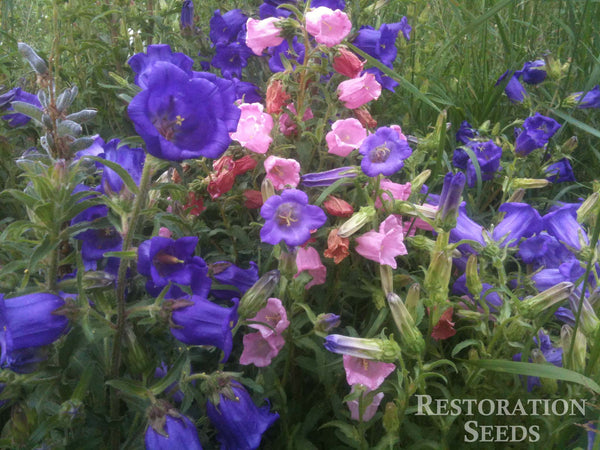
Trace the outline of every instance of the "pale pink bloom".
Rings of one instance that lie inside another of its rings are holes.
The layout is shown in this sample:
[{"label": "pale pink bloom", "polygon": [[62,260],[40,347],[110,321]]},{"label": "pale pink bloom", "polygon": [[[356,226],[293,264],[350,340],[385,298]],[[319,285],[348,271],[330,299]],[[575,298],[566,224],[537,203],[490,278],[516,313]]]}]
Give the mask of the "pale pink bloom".
[{"label": "pale pink bloom", "polygon": [[274,357],[276,357],[280,350],[284,347],[285,341],[282,336],[274,334],[265,339],[260,332],[253,333],[244,335],[243,340],[243,351],[239,360],[240,364],[245,365],[253,364],[258,367],[265,367],[269,365]]},{"label": "pale pink bloom", "polygon": [[274,25],[282,20],[280,19],[271,17],[263,20],[248,19],[247,24],[246,45],[257,55],[261,55],[265,48],[269,47],[276,46],[282,43],[284,39],[281,35],[281,29]]},{"label": "pale pink bloom", "polygon": [[379,232],[372,230],[355,239],[358,244],[355,251],[364,257],[384,265],[389,265],[394,269],[398,268],[394,257],[407,254],[407,250],[404,244],[404,235],[401,221],[395,215],[391,215],[381,223],[379,228]]},{"label": "pale pink bloom", "polygon": [[241,109],[241,114],[236,132],[230,134],[231,139],[238,141],[244,147],[254,152],[263,154],[266,153],[272,140],[270,134],[273,127],[273,119],[270,114],[263,112],[263,105],[258,103],[252,103],[250,104],[242,104],[238,107]]},{"label": "pale pink bloom", "polygon": [[355,149],[359,148],[362,143],[367,136],[367,131],[357,119],[353,118],[349,118],[347,119],[339,120],[333,123],[331,131],[326,136],[326,140],[328,147],[328,152],[339,156],[346,157]]},{"label": "pale pink bloom", "polygon": [[[362,419],[363,422],[367,422],[372,419],[376,412],[384,396],[383,391],[374,395],[371,403],[364,408]],[[351,413],[351,418],[356,421],[360,420],[359,405],[359,400],[354,400],[346,402]],[[362,398],[363,402],[366,402],[365,398],[368,393],[363,393]],[[354,391],[354,388],[351,390]]]},{"label": "pale pink bloom", "polygon": [[350,20],[346,14],[339,10],[332,10],[326,7],[318,7],[308,11],[305,16],[306,20],[306,29],[309,34],[315,37],[316,42],[324,45],[328,47],[332,47],[342,42],[346,36],[350,33],[352,25]]},{"label": "pale pink bloom", "polygon": [[400,126],[398,125],[390,125],[389,127],[397,132],[400,138],[401,139],[406,141],[407,139],[405,135],[404,135]]},{"label": "pale pink bloom", "polygon": [[258,311],[256,316],[248,320],[259,323],[252,323],[247,326],[258,330],[265,339],[274,334],[280,335],[290,324],[286,311],[282,304],[281,300],[277,298],[269,298],[265,307]]},{"label": "pale pink bloom", "polygon": [[386,191],[389,191],[391,193],[394,200],[398,200],[407,201],[411,193],[411,184],[410,182],[403,184],[396,183],[391,181],[387,179],[383,179],[380,183],[380,189],[383,193],[375,200],[375,208],[382,208],[382,204],[381,197],[384,201],[388,201],[392,200]]},{"label": "pale pink bloom", "polygon": [[392,363],[386,363],[374,360],[370,360],[348,355],[343,355],[343,363],[346,374],[347,383],[350,385],[361,384],[365,386],[370,390],[375,390],[384,382],[385,378],[395,370],[396,366]]},{"label": "pale pink bloom", "polygon": [[377,81],[374,75],[370,73],[364,73],[362,76],[344,81],[339,84],[337,89],[338,97],[348,109],[356,109],[372,100],[377,99],[381,93],[381,86]]},{"label": "pale pink bloom", "polygon": [[421,229],[427,231],[432,231],[433,227],[422,219],[418,217],[414,218],[411,218],[403,222],[403,231],[406,236],[411,236],[411,237],[415,235],[417,229]]},{"label": "pale pink bloom", "polygon": [[312,276],[312,280],[304,287],[307,289],[315,285],[324,284],[326,279],[326,268],[322,263],[319,254],[316,249],[310,247],[304,248],[300,247],[297,249],[296,260],[297,272],[294,278],[298,277],[302,271],[307,271]]},{"label": "pale pink bloom", "polygon": [[172,231],[166,227],[161,227],[159,230],[158,236],[162,237],[171,238],[172,236]]},{"label": "pale pink bloom", "polygon": [[278,190],[284,189],[286,186],[293,188],[297,186],[300,180],[300,165],[298,161],[291,159],[282,158],[271,155],[264,161],[264,165],[266,172],[266,176],[272,183],[274,188]]},{"label": "pale pink bloom", "polygon": [[[279,118],[279,122],[280,132],[286,136],[289,136],[293,134],[297,131],[297,127],[295,122],[293,118],[285,111]],[[302,120],[306,121],[314,117],[311,109],[307,108],[304,113]],[[294,105],[290,103],[290,104],[285,107],[294,115],[298,114],[297,113]]]}]

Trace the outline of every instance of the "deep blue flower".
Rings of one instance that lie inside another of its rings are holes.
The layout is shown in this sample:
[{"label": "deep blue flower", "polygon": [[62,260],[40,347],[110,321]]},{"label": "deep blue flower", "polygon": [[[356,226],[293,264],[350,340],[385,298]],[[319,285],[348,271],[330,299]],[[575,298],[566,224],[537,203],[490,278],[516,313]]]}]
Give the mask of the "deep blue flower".
[{"label": "deep blue flower", "polygon": [[557,267],[568,258],[571,254],[564,245],[560,244],[556,238],[544,232],[526,239],[520,243],[517,255],[527,264],[532,264],[535,270],[541,267],[552,268]]},{"label": "deep blue flower", "polygon": [[246,291],[252,287],[259,280],[258,268],[257,264],[251,260],[249,269],[243,269],[229,262],[223,261],[210,264],[210,271],[214,279],[220,284],[225,285],[233,286],[238,290],[211,290],[211,294],[220,299],[230,299],[236,297],[241,298]]},{"label": "deep blue flower", "polygon": [[[171,398],[175,403],[179,404],[183,401],[184,397],[183,392],[179,389],[179,385],[177,381],[175,381],[164,390],[163,394]],[[170,369],[164,361],[155,369],[154,378],[160,379],[165,377]]]},{"label": "deep blue flower", "polygon": [[239,9],[233,9],[222,15],[221,14],[220,10],[215,10],[213,16],[210,20],[210,31],[209,36],[213,44],[228,44],[237,41],[245,41],[246,24],[248,17]]},{"label": "deep blue flower", "polygon": [[235,100],[242,100],[242,103],[259,103],[263,101],[263,98],[260,93],[258,87],[254,84],[249,82],[241,81],[236,78],[232,78],[232,82],[234,86],[235,96]]},{"label": "deep blue flower", "polygon": [[[104,154],[100,156],[107,160],[118,164],[127,171],[138,186],[140,182],[146,155],[143,149],[139,148],[131,148],[125,144],[117,149],[120,139],[114,139],[103,145]],[[120,193],[126,188],[122,180],[118,174],[108,167],[104,167],[101,184],[105,193]]]},{"label": "deep blue flower", "polygon": [[239,320],[237,311],[239,302],[237,298],[231,299],[234,304],[231,308],[224,307],[210,301],[204,296],[193,295],[190,300],[193,304],[173,309],[171,320],[172,324],[171,332],[176,339],[188,345],[208,345],[217,347],[223,351],[224,356],[221,362],[227,361],[231,352],[233,344],[232,330]]},{"label": "deep blue flower", "polygon": [[286,4],[294,4],[296,0],[264,0],[264,3],[259,6],[259,15],[261,19],[265,19],[271,17],[278,17],[285,18],[289,17],[292,13],[290,10],[282,8],[278,8],[279,5]]},{"label": "deep blue flower", "polygon": [[443,186],[438,205],[438,219],[442,226],[449,226],[450,229],[455,227],[459,211],[460,202],[465,183],[465,178],[464,174],[460,172],[455,175],[450,172],[445,175]]},{"label": "deep blue flower", "polygon": [[298,41],[298,37],[294,35],[292,42],[292,46],[291,50],[287,40],[285,40],[280,44],[274,47],[269,47],[269,52],[271,55],[268,65],[272,72],[283,72],[286,70],[282,62],[282,56],[289,61],[292,67],[296,67],[297,64],[303,64],[305,53],[305,48],[303,44]]},{"label": "deep blue flower", "polygon": [[[15,111],[11,104],[14,101],[18,101],[28,103],[41,109],[41,104],[37,96],[28,92],[24,91],[20,88],[15,88],[0,96],[0,112],[7,111]],[[31,119],[26,115],[19,113],[15,113],[13,114],[6,114],[2,116],[2,120],[7,121],[11,127],[18,127],[27,124]]]},{"label": "deep blue flower", "polygon": [[[156,296],[170,283],[176,283],[183,286],[189,286],[194,294],[206,298],[210,289],[211,281],[208,275],[208,268],[204,260],[200,257],[193,255],[198,241],[198,237],[183,237],[175,241],[169,238],[157,236],[141,243],[138,248],[138,271],[149,279],[145,287],[151,295]],[[164,298],[173,298],[181,296],[183,292],[172,285],[171,290]]]},{"label": "deep blue flower", "polygon": [[506,213],[503,219],[495,226],[491,237],[498,242],[502,241],[501,246],[507,246],[512,247],[516,246],[522,237],[529,237],[542,231],[542,219],[538,211],[528,204],[524,203],[508,202],[501,205],[498,210]]},{"label": "deep blue flower", "polygon": [[[501,308],[503,301],[494,286],[488,283],[482,283],[482,288],[479,301],[480,305],[482,301],[486,303],[491,312],[496,312]],[[457,278],[452,287],[452,293],[456,295],[466,296],[472,300],[474,299],[473,294],[468,289],[466,282],[466,273]]]},{"label": "deep blue flower", "polygon": [[379,68],[375,67],[371,67],[364,71],[365,72],[371,73],[375,76],[376,80],[383,88],[388,90],[395,93],[395,87],[400,84],[392,78],[384,75],[384,74]]},{"label": "deep blue flower", "polygon": [[[491,140],[484,142],[471,141],[467,144],[469,148],[471,148],[476,156],[479,167],[482,181],[486,181],[492,179],[500,168],[500,162],[502,154],[502,148],[497,145]],[[466,178],[469,187],[474,187],[477,183],[477,172],[475,166],[469,157],[466,164]]]},{"label": "deep blue flower", "polygon": [[544,226],[548,233],[556,238],[560,242],[570,248],[577,250],[581,249],[581,245],[579,241],[579,235],[581,235],[585,243],[589,243],[587,234],[578,222],[573,214],[573,208],[570,204],[557,209],[543,216]]},{"label": "deep blue flower", "polygon": [[180,21],[180,26],[182,30],[187,28],[194,29],[194,5],[192,0],[184,0],[182,7]]},{"label": "deep blue flower", "polygon": [[372,26],[363,26],[358,32],[353,44],[366,53],[375,58],[388,67],[392,67],[394,61],[397,55],[397,49],[395,44],[398,33],[407,26],[401,22],[387,24],[383,23],[377,31]]},{"label": "deep blue flower", "polygon": [[[459,213],[457,219],[456,226],[450,232],[450,242],[455,243],[464,240],[471,240],[478,243],[483,247],[487,246],[483,238],[483,227],[478,224],[468,217],[465,204],[463,201],[459,208]],[[470,244],[462,244],[457,248],[464,253],[477,253]]]},{"label": "deep blue flower", "polygon": [[229,43],[218,43],[216,46],[216,52],[211,62],[213,66],[220,69],[222,76],[229,79],[233,77],[241,78],[242,69],[247,66],[247,61],[252,52],[245,43],[235,42]]},{"label": "deep blue flower", "polygon": [[574,101],[578,103],[577,107],[581,109],[594,108],[600,108],[600,85],[596,85],[595,87],[588,91],[587,91],[584,96],[584,92],[579,92],[572,94]]},{"label": "deep blue flower", "polygon": [[[535,336],[533,339],[537,347],[543,355],[546,361],[558,367],[562,367],[562,358],[563,350],[562,348],[553,346],[549,336],[542,330],[540,330],[537,339]],[[541,386],[539,377],[527,377],[527,388],[528,392],[531,392],[535,386]],[[521,361],[522,357],[522,353],[518,353],[513,356],[513,361]],[[529,362],[532,362],[530,357]]]},{"label": "deep blue flower", "polygon": [[525,83],[533,85],[538,84],[544,81],[547,75],[547,71],[541,68],[545,66],[545,60],[536,60],[534,61],[526,62],[521,70],[522,79]]},{"label": "deep blue flower", "polygon": [[574,173],[568,158],[564,158],[549,166],[545,169],[545,173],[547,174],[546,178],[550,181],[554,183],[569,182],[574,182],[576,181]]},{"label": "deep blue flower", "polygon": [[145,89],[133,98],[128,107],[128,113],[137,131],[146,143],[148,152],[154,156],[173,161],[202,157],[217,158],[227,149],[231,141],[229,133],[236,131],[241,111],[235,105],[235,92],[233,83],[202,73],[193,73],[191,80],[186,72],[171,63],[157,62],[152,65]]},{"label": "deep blue flower", "polygon": [[132,56],[127,62],[136,74],[134,82],[143,89],[148,88],[148,78],[156,62],[167,62],[176,66],[190,76],[192,72],[193,60],[188,56],[180,52],[173,53],[169,45],[165,44],[156,44],[147,46],[147,54],[139,53]]},{"label": "deep blue flower", "polygon": [[387,176],[392,175],[400,170],[404,165],[404,161],[413,153],[406,140],[400,139],[398,133],[390,127],[379,127],[375,133],[370,135],[364,140],[359,149],[359,153],[364,156],[361,162],[361,168],[366,175],[373,177],[382,174]]},{"label": "deep blue flower", "polygon": [[505,87],[505,93],[512,103],[518,102],[522,102],[527,95],[528,95],[525,89],[519,81],[519,78],[523,72],[519,71],[514,72],[511,70],[507,70],[496,82],[495,86],[498,86],[506,77],[510,77]]},{"label": "deep blue flower", "polygon": [[553,119],[542,115],[536,112],[535,115],[528,118],[524,121],[523,129],[515,130],[516,135],[515,149],[515,153],[520,156],[524,156],[539,148],[543,148],[547,144],[549,140],[561,126],[560,124]]},{"label": "deep blue flower", "polygon": [[64,315],[55,314],[56,310],[64,306],[65,302],[60,296],[49,293],[36,293],[7,299],[0,293],[0,367],[18,370],[21,366],[40,361],[35,348],[51,344],[67,332],[68,320]]},{"label": "deep blue flower", "polygon": [[341,167],[322,172],[305,174],[301,179],[301,184],[306,187],[329,186],[340,179],[349,178],[353,178],[357,176],[356,168],[352,166],[348,166],[344,167]]},{"label": "deep blue flower", "polygon": [[[479,135],[479,133],[476,129],[471,126],[469,122],[465,120],[461,124],[455,136],[457,142],[459,142],[463,144],[467,144],[473,139]],[[457,167],[456,165],[453,160],[453,164]],[[465,166],[460,168],[465,169]]]},{"label": "deep blue flower", "polygon": [[219,393],[219,400],[218,405],[208,401],[206,405],[207,414],[211,422],[217,430],[217,438],[221,444],[221,450],[248,450],[257,449],[260,445],[263,433],[280,417],[277,413],[271,413],[269,404],[260,408],[255,405],[246,389],[239,383],[232,381],[230,386],[234,396],[233,399],[223,393]]},{"label": "deep blue flower", "polygon": [[260,232],[261,240],[272,245],[276,245],[283,241],[290,246],[296,246],[305,243],[310,237],[310,232],[321,227],[328,219],[320,207],[308,204],[308,196],[304,192],[294,189],[286,189],[279,195],[273,195],[262,205],[260,214],[266,220]]},{"label": "deep blue flower", "polygon": [[195,426],[191,420],[170,407],[166,406],[166,402],[162,402],[150,408],[149,415],[150,423],[146,429],[144,441],[146,450],[202,450],[197,431]]}]

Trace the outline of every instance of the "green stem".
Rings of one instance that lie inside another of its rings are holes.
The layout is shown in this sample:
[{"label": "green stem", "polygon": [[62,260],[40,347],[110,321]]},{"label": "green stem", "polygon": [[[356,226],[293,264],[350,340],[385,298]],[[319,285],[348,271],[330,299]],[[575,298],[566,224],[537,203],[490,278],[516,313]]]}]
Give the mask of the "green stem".
[{"label": "green stem", "polygon": [[[116,330],[114,338],[111,359],[110,378],[114,379],[118,378],[120,370],[122,349],[121,348],[121,341],[124,333],[126,320],[125,300],[126,280],[128,266],[128,262],[122,260],[119,266],[117,281],[117,319]],[[133,241],[137,222],[139,218],[142,207],[145,203],[150,179],[152,166],[149,155],[147,155],[140,183],[140,191],[135,199],[129,225],[124,231],[123,246],[123,250],[129,250]],[[120,447],[120,438],[119,415],[120,403],[116,388],[111,388],[110,393],[110,416],[112,428],[111,433],[111,447],[116,450]]]}]

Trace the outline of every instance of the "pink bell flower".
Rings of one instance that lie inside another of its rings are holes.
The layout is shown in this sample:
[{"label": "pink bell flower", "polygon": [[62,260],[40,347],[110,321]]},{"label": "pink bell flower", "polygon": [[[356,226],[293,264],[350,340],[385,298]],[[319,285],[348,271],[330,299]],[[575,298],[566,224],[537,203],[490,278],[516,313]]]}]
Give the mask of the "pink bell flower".
[{"label": "pink bell flower", "polygon": [[380,224],[379,232],[373,230],[366,233],[356,239],[358,245],[355,250],[364,257],[383,265],[389,265],[394,269],[398,268],[394,257],[407,254],[407,250],[404,244],[404,234],[401,221],[393,215],[391,215]]},{"label": "pink bell flower", "polygon": [[284,347],[285,341],[283,337],[277,334],[273,334],[267,338],[266,338],[259,332],[244,335],[243,340],[243,350],[239,360],[240,364],[245,365],[253,364],[257,367],[265,367],[269,365],[274,357],[276,357],[280,350]]},{"label": "pink bell flower", "polygon": [[346,374],[346,378],[349,385],[361,384],[365,386],[370,390],[375,390],[384,382],[385,378],[391,374],[397,367],[392,363],[387,363],[379,361],[366,359],[348,355],[343,355],[343,363]]},{"label": "pink bell flower", "polygon": [[[381,195],[375,200],[375,207],[379,209],[383,206],[381,199],[384,201],[398,200],[407,201],[411,193],[411,184],[410,182],[403,184],[396,183],[391,181],[387,179],[383,179],[380,183],[380,191],[382,191]],[[392,194],[392,198],[390,198],[388,192]]]},{"label": "pink bell flower", "polygon": [[261,55],[266,48],[276,46],[282,43],[284,39],[281,35],[281,29],[274,25],[281,21],[281,19],[272,17],[262,20],[258,20],[249,18],[246,24],[247,29],[246,40],[246,45],[257,55]]},{"label": "pink bell flower", "polygon": [[[384,392],[380,392],[375,394],[373,398],[371,403],[367,405],[363,412],[362,419],[363,422],[367,422],[372,419],[376,412],[384,396]],[[359,400],[354,400],[346,402],[351,414],[351,419],[357,421],[361,420],[359,410]],[[362,398],[364,403],[367,393],[363,393]],[[354,387],[352,390],[354,391]]]},{"label": "pink bell flower", "polygon": [[298,184],[300,180],[300,165],[298,161],[291,159],[282,158],[271,155],[264,161],[264,165],[266,172],[266,176],[272,183],[276,190],[280,190],[288,187],[295,188]]},{"label": "pink bell flower", "polygon": [[347,119],[339,120],[333,123],[331,131],[326,136],[326,140],[328,147],[328,153],[344,157],[348,156],[351,152],[359,147],[367,136],[367,131],[357,119],[353,118],[349,118]]},{"label": "pink bell flower", "polygon": [[286,311],[282,304],[281,300],[277,298],[269,298],[265,307],[258,311],[254,318],[248,320],[252,322],[260,322],[258,323],[250,323],[248,326],[257,330],[266,339],[275,334],[280,335],[288,327],[290,323],[287,317]]},{"label": "pink bell flower", "polygon": [[339,84],[337,90],[339,100],[343,102],[345,106],[350,109],[356,109],[372,100],[377,99],[381,93],[381,86],[377,81],[374,75],[370,73],[364,73],[362,76],[344,81]]},{"label": "pink bell flower", "polygon": [[236,131],[230,135],[231,139],[238,141],[244,147],[256,153],[266,153],[273,139],[270,135],[273,125],[273,119],[270,114],[263,112],[263,104],[255,103],[248,104],[244,103],[239,106],[241,110],[241,114]]},{"label": "pink bell flower", "polygon": [[[296,123],[292,117],[287,112],[283,112],[279,118],[279,124],[280,132],[286,136],[291,136],[297,132],[297,127]],[[306,121],[314,117],[312,110],[308,107],[304,112],[302,120]],[[286,107],[293,115],[297,114],[295,107],[291,102]]]},{"label": "pink bell flower", "polygon": [[322,6],[310,10],[305,14],[306,22],[306,29],[309,34],[315,37],[316,42],[324,45],[328,47],[332,47],[342,42],[350,32],[352,27],[352,23],[346,14],[338,9],[334,10]]},{"label": "pink bell flower", "polygon": [[322,263],[319,254],[316,249],[311,247],[303,248],[301,247],[297,249],[296,260],[296,264],[298,272],[294,276],[294,278],[298,277],[302,271],[307,271],[313,278],[305,287],[306,290],[315,285],[324,284],[326,279],[326,268]]}]

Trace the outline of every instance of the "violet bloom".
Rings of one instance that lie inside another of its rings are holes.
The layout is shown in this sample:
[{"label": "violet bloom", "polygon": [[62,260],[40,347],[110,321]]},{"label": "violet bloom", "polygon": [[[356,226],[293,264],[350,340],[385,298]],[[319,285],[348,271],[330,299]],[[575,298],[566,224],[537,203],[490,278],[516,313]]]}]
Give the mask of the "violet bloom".
[{"label": "violet bloom", "polygon": [[533,264],[533,268],[537,269],[541,267],[546,267],[548,268],[557,267],[570,256],[573,255],[554,237],[545,232],[543,232],[535,236],[528,238],[520,243],[517,255],[527,264]]},{"label": "violet bloom", "polygon": [[521,70],[521,75],[524,82],[528,84],[535,85],[540,83],[544,81],[547,75],[547,71],[541,68],[545,66],[545,60],[536,60],[534,61],[526,62]]},{"label": "violet bloom", "polygon": [[550,165],[544,170],[546,174],[546,179],[554,183],[569,182],[574,182],[576,181],[574,173],[570,163],[567,158],[563,158],[557,162]]},{"label": "violet bloom", "polygon": [[248,269],[243,269],[229,262],[223,261],[210,264],[210,271],[213,277],[218,283],[235,287],[238,291],[226,290],[211,290],[211,294],[220,299],[230,299],[235,297],[242,298],[240,297],[257,282],[259,278],[258,273],[258,267],[255,262],[250,261]]},{"label": "violet bloom", "polygon": [[[450,242],[455,243],[464,240],[471,240],[478,243],[483,247],[487,246],[483,237],[483,227],[478,224],[468,217],[466,209],[465,202],[462,202],[459,208],[459,213],[457,219],[456,225],[450,232]],[[457,248],[464,253],[477,253],[469,244],[462,244]]]},{"label": "violet bloom", "polygon": [[40,361],[36,354],[36,348],[51,344],[67,332],[68,320],[64,315],[55,314],[56,310],[64,306],[65,302],[60,296],[49,293],[36,293],[7,299],[0,293],[0,367],[20,371],[21,366]]},{"label": "violet bloom", "polygon": [[321,227],[327,219],[325,214],[318,206],[308,205],[308,196],[304,192],[294,189],[283,190],[282,195],[273,195],[264,203],[261,209],[261,216],[265,219],[265,223],[260,232],[261,240],[272,245],[276,245],[282,240],[289,246],[301,245],[310,238],[310,231]]},{"label": "violet bloom", "polygon": [[465,176],[460,172],[455,175],[450,172],[445,176],[442,190],[439,201],[437,217],[441,224],[451,229],[455,227],[459,208],[461,202],[461,198],[465,183]]},{"label": "violet bloom", "polygon": [[581,109],[594,108],[600,108],[600,85],[596,85],[594,88],[588,91],[584,95],[584,92],[579,92],[575,93],[571,96],[576,103],[577,101],[577,107]]},{"label": "violet bloom", "polygon": [[[558,347],[553,346],[549,336],[542,330],[540,330],[537,337],[532,338],[538,347],[546,361],[558,367],[562,367],[562,363],[563,349]],[[531,392],[535,386],[541,386],[539,377],[527,377],[527,388],[528,392]],[[513,355],[513,361],[521,361],[522,357],[521,353]],[[529,362],[532,362],[530,358]]]},{"label": "violet bloom", "polygon": [[329,186],[340,179],[349,178],[353,178],[357,176],[356,168],[352,166],[347,166],[316,173],[303,174],[301,183],[303,186],[310,187]]},{"label": "violet bloom", "polygon": [[535,115],[528,118],[524,121],[523,129],[515,130],[517,134],[515,145],[515,153],[519,156],[524,156],[539,148],[543,148],[547,144],[549,140],[561,126],[560,124],[553,119],[542,115],[536,112]]},{"label": "violet bloom", "polygon": [[233,83],[211,77],[202,73],[196,73],[191,80],[186,72],[172,64],[164,62],[155,62],[147,80],[147,87],[132,99],[128,108],[128,113],[137,131],[146,143],[148,152],[156,157],[173,161],[181,161],[186,159],[204,157],[217,158],[227,149],[231,141],[229,134],[236,131],[240,110],[234,105],[235,95]]},{"label": "violet bloom", "polygon": [[[131,148],[126,145],[117,148],[120,141],[119,139],[113,139],[103,146],[104,152],[101,156],[108,161],[115,162],[125,169],[131,176],[136,185],[139,185],[142,173],[146,155],[143,149],[139,148]],[[126,187],[118,174],[108,167],[104,167],[101,181],[104,192],[120,194]]]},{"label": "violet bloom", "polygon": [[542,219],[539,213],[527,203],[504,203],[497,210],[506,213],[503,219],[495,227],[491,236],[495,241],[500,242],[502,247],[506,246],[513,247],[518,244],[521,238],[528,237],[540,232],[542,229]]},{"label": "violet bloom", "polygon": [[151,424],[146,428],[144,441],[146,450],[178,450],[182,449],[191,450],[202,450],[202,448],[195,425],[189,418],[171,409],[162,413],[162,420],[160,419],[151,412],[151,420],[164,424],[156,429]]},{"label": "violet bloom", "polygon": [[305,56],[305,46],[299,41],[297,36],[294,36],[292,40],[292,44],[290,48],[289,42],[285,40],[278,45],[270,48],[269,52],[271,56],[268,63],[269,67],[272,72],[283,72],[287,69],[283,64],[282,59],[282,55],[294,69],[298,64],[302,64]]},{"label": "violet bloom", "polygon": [[171,318],[172,325],[171,334],[180,341],[188,345],[208,345],[217,347],[223,351],[224,356],[221,362],[227,362],[233,346],[232,330],[238,322],[237,310],[239,302],[237,298],[232,299],[234,306],[227,308],[216,304],[201,296],[194,295],[190,298],[192,305],[174,309]]},{"label": "violet bloom", "polygon": [[229,79],[233,77],[241,78],[242,70],[248,63],[248,58],[252,55],[252,51],[248,48],[244,42],[233,42],[225,44],[220,43],[215,46],[216,52],[210,63],[215,67],[220,69],[222,76]]},{"label": "violet bloom", "polygon": [[147,46],[146,54],[142,53],[138,53],[134,55],[128,60],[128,64],[136,74],[134,80],[137,85],[143,89],[148,88],[148,79],[154,67],[157,62],[167,62],[173,64],[183,71],[190,77],[192,73],[193,60],[188,56],[182,53],[178,52],[173,53],[170,46],[166,44],[156,44]]},{"label": "violet bloom", "polygon": [[568,205],[546,214],[543,218],[544,226],[548,233],[557,239],[557,240],[571,249],[580,250],[581,246],[579,239],[580,234],[586,246],[589,242],[587,234],[573,215],[572,206]]},{"label": "violet bloom", "polygon": [[407,27],[407,22],[404,17],[402,22],[388,24],[382,24],[378,31],[370,26],[362,26],[353,42],[354,45],[366,53],[375,58],[385,65],[391,67],[397,55],[397,49],[395,43],[399,32],[403,31],[405,38],[410,32],[410,26]]},{"label": "violet bloom", "polygon": [[528,95],[525,89],[520,82],[518,78],[522,75],[521,71],[517,71],[507,70],[497,81],[494,86],[498,86],[506,77],[510,77],[505,87],[505,93],[511,102],[516,103],[523,102],[524,98]]},{"label": "violet bloom", "polygon": [[[502,148],[497,145],[492,140],[485,142],[477,142],[473,141],[467,145],[473,150],[477,160],[482,181],[486,181],[492,179],[500,168],[500,162],[502,154]],[[474,164],[469,158],[466,165],[467,181],[469,187],[474,187],[477,182],[477,172]]]},{"label": "violet bloom", "polygon": [[460,127],[455,136],[457,142],[459,142],[463,144],[467,144],[473,139],[479,135],[478,131],[471,126],[468,121],[463,121],[460,126]]},{"label": "violet bloom", "polygon": [[392,175],[400,170],[404,165],[404,161],[413,153],[406,140],[400,139],[398,133],[390,127],[379,127],[375,133],[369,136],[364,140],[359,149],[359,153],[364,156],[361,162],[361,168],[367,176],[374,177],[380,174],[388,176]]},{"label": "violet bloom", "polygon": [[237,382],[232,381],[230,387],[234,398],[231,398],[224,393],[220,393],[218,403],[214,404],[209,400],[206,405],[207,414],[212,424],[217,430],[217,438],[221,444],[221,449],[231,449],[246,450],[257,449],[260,445],[263,433],[279,419],[279,414],[270,412],[270,406],[257,407],[244,387]]},{"label": "violet bloom", "polygon": [[[206,263],[202,258],[193,255],[198,241],[198,237],[183,237],[175,241],[171,239],[157,236],[141,243],[138,248],[138,271],[149,279],[145,287],[151,295],[156,296],[170,283],[175,283],[185,286],[190,286],[193,293],[206,298],[210,289],[211,281],[207,276],[208,270]],[[165,298],[173,298],[182,295],[181,289],[174,289],[173,285]]]},{"label": "violet bloom", "polygon": [[221,14],[220,10],[215,10],[213,16],[210,20],[210,29],[209,36],[213,44],[228,44],[245,38],[246,24],[248,17],[243,14],[242,10],[238,9],[234,9],[222,14]]},{"label": "violet bloom", "polygon": [[[4,94],[0,95],[0,112],[7,111],[14,111],[14,109],[11,105],[11,102],[16,101],[28,103],[41,109],[41,104],[37,96],[28,92],[24,91],[20,88],[14,88]],[[16,113],[12,114],[6,114],[1,117],[3,120],[8,122],[9,126],[14,127],[22,126],[28,123],[31,119],[27,116],[21,113]]]},{"label": "violet bloom", "polygon": [[[503,300],[502,299],[494,287],[488,283],[482,283],[482,290],[480,294],[480,298],[479,303],[485,302],[487,305],[491,312],[497,312],[503,304]],[[455,281],[452,287],[452,293],[456,295],[465,295],[472,300],[474,299],[466,284],[466,274],[463,274]]]},{"label": "violet bloom", "polygon": [[180,19],[180,27],[182,30],[188,28],[193,30],[194,24],[194,5],[192,0],[184,0],[183,2]]}]

